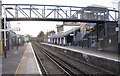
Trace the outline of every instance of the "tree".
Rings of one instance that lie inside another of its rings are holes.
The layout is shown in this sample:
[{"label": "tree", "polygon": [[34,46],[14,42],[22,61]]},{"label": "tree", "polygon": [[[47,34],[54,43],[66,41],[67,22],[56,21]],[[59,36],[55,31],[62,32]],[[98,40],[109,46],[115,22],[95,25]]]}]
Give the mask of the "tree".
[{"label": "tree", "polygon": [[41,37],[44,36],[44,32],[42,31],[40,31],[37,37]]},{"label": "tree", "polygon": [[38,41],[43,42],[44,40],[44,32],[42,31],[41,30],[37,37],[38,39]]}]

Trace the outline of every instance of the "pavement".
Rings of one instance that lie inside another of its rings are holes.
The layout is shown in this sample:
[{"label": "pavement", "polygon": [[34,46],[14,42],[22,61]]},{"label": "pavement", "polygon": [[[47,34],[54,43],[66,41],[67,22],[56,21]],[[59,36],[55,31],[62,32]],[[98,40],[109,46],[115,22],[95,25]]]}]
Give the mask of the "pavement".
[{"label": "pavement", "polygon": [[27,46],[27,43],[25,43],[24,46],[21,47],[20,45],[18,49],[15,47],[11,50],[8,50],[7,53],[7,58],[4,58],[4,56],[2,56],[2,76],[6,75],[10,76],[8,75],[14,75],[19,63],[20,63],[20,61]]},{"label": "pavement", "polygon": [[40,76],[42,74],[41,71],[41,70],[37,61],[37,59],[33,50],[32,45],[33,44],[29,43],[28,44],[23,55],[21,60],[15,73],[15,76],[18,76],[20,74],[25,75],[25,74],[29,76],[31,74],[35,76]]},{"label": "pavement", "polygon": [[2,75],[2,55],[0,55],[0,76]]}]

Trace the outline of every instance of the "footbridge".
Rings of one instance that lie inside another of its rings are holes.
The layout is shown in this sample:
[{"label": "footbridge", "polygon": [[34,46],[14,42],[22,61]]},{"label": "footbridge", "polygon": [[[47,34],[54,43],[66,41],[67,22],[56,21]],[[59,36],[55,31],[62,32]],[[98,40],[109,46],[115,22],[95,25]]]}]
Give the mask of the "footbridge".
[{"label": "footbridge", "polygon": [[114,9],[109,9],[105,7],[100,7],[90,6],[86,7],[70,6],[54,5],[48,5],[32,4],[2,4],[3,14],[3,18],[6,18],[6,21],[67,21],[88,22],[97,23],[107,21],[116,21],[117,19],[118,11]]}]

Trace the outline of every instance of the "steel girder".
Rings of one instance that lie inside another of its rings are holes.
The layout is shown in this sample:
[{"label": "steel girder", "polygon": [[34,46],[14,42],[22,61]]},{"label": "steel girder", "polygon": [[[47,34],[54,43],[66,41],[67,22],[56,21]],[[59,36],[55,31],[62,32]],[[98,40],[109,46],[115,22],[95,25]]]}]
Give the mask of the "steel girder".
[{"label": "steel girder", "polygon": [[[58,19],[58,20],[61,19],[59,20],[65,19],[86,20],[94,20],[109,21],[116,21],[117,15],[115,14],[119,11],[113,9],[113,10],[107,8],[89,7],[85,7],[69,6],[53,5],[47,5],[31,4],[2,4],[2,6],[4,9],[7,15],[7,19],[8,18],[12,20],[12,18],[17,19],[21,18],[25,19],[23,18],[28,19],[40,19],[38,18],[43,19],[55,19],[53,20]],[[91,17],[88,16],[91,12],[92,15],[95,15]],[[110,12],[112,12],[112,16],[111,14]],[[101,19],[99,18],[102,17]],[[114,16],[113,14],[114,12]]]}]

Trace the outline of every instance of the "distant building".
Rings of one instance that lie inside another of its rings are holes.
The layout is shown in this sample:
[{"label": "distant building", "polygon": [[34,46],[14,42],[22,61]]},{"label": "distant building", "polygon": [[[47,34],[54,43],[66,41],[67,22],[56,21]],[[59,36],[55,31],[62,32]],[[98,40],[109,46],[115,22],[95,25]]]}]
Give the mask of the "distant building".
[{"label": "distant building", "polygon": [[29,42],[30,41],[28,36],[24,36],[24,38],[25,42]]},{"label": "distant building", "polygon": [[53,30],[48,32],[44,35],[44,42],[50,42],[50,38],[49,37],[53,35],[56,35],[56,32]]},{"label": "distant building", "polygon": [[72,22],[63,22],[63,24],[61,25],[56,25],[57,27],[56,26],[57,30],[57,34],[55,35],[50,36],[50,42],[56,44],[64,45],[73,44],[75,40],[75,36],[77,36],[75,34],[77,30],[80,30],[80,24],[78,25],[74,25],[70,23]]}]

